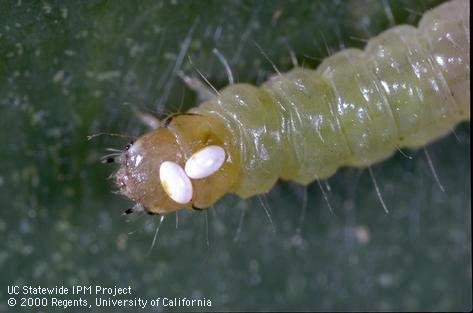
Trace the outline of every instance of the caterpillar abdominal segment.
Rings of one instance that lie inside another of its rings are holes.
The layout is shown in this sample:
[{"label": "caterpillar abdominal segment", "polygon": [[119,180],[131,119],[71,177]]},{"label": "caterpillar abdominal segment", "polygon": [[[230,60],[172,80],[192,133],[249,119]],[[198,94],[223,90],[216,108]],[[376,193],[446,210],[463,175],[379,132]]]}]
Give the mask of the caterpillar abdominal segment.
[{"label": "caterpillar abdominal segment", "polygon": [[186,113],[173,115],[166,119],[162,127],[141,136],[118,156],[112,158],[121,166],[113,176],[121,194],[135,201],[138,207],[156,215],[184,208],[206,209],[227,193],[234,193],[244,198],[266,192],[281,178],[305,185],[317,179],[329,178],[340,166],[367,167],[388,157],[401,148],[418,148],[450,133],[457,124],[470,119],[470,67],[469,0],[455,0],[443,4],[424,15],[417,28],[405,25],[397,26],[382,33],[368,42],[364,50],[346,49],[329,57],[315,70],[297,67],[287,73],[278,75],[258,87],[245,84],[233,84],[223,89],[213,98]]}]

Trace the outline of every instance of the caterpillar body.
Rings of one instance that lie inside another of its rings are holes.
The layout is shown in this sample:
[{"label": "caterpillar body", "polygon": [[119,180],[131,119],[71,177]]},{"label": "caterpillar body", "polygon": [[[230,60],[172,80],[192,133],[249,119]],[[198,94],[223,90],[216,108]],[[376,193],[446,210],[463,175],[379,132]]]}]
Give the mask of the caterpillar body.
[{"label": "caterpillar body", "polygon": [[297,67],[287,73],[277,75],[259,87],[246,84],[234,84],[223,89],[213,98],[186,113],[169,116],[159,128],[140,137],[112,160],[122,165],[113,176],[121,193],[137,203],[135,208],[161,214],[184,208],[208,208],[226,193],[234,193],[244,198],[270,190],[279,178],[306,185],[315,180],[328,178],[342,166],[367,167],[388,157],[400,148],[416,148],[421,147],[451,132],[458,123],[470,119],[470,83],[469,0],[455,0],[443,4],[424,14],[417,28],[405,25],[396,26],[371,39],[363,50],[349,49],[341,51],[327,58],[314,70]]}]

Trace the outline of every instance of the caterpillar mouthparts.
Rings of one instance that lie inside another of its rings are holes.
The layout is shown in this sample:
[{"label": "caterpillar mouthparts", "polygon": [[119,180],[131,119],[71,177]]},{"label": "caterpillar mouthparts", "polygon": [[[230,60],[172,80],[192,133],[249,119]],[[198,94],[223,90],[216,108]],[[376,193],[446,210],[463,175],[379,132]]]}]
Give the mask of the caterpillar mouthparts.
[{"label": "caterpillar mouthparts", "polygon": [[121,193],[149,212],[162,214],[184,208],[204,209],[209,207],[227,193],[234,193],[244,198],[266,192],[281,178],[305,185],[317,179],[329,178],[341,166],[367,167],[388,157],[401,147],[418,148],[450,133],[457,124],[470,118],[470,70],[469,0],[455,0],[443,4],[424,14],[417,28],[405,25],[396,26],[369,40],[364,50],[346,49],[326,58],[316,70],[297,67],[287,73],[278,75],[258,87],[247,84],[233,84],[223,89],[213,98],[186,113],[174,115],[159,128],[141,136],[115,159],[119,161],[120,167],[113,177]]}]

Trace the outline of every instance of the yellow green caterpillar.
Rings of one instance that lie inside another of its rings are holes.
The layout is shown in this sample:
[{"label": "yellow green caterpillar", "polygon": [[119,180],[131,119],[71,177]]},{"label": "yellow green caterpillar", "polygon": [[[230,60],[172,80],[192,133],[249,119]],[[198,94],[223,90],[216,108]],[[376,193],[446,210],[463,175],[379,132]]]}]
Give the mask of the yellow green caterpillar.
[{"label": "yellow green caterpillar", "polygon": [[363,50],[353,49],[343,50],[325,59],[315,70],[297,67],[287,73],[277,75],[258,87],[247,84],[234,84],[223,89],[213,98],[183,114],[172,115],[157,129],[141,136],[118,156],[110,160],[121,165],[113,177],[121,193],[137,203],[135,209],[160,214],[184,208],[207,209],[227,193],[234,193],[244,198],[263,193],[271,189],[279,178],[306,185],[317,179],[329,178],[341,166],[367,167],[388,157],[401,148],[418,148],[450,133],[458,123],[470,119],[470,55],[469,0],[455,0],[443,4],[424,14],[417,28],[405,25],[396,26],[371,39]]}]

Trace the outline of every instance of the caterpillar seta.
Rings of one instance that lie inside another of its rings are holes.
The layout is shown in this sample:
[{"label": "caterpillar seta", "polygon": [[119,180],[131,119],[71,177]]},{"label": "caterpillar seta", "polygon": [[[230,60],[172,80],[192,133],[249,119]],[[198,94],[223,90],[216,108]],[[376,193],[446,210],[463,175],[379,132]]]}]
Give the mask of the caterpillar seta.
[{"label": "caterpillar seta", "polygon": [[369,40],[364,50],[352,49],[343,50],[325,59],[315,70],[297,67],[286,73],[277,75],[258,87],[247,84],[232,84],[220,91],[216,96],[185,113],[168,116],[159,128],[143,135],[126,147],[124,151],[107,160],[121,165],[112,176],[121,194],[136,202],[135,207],[127,211],[144,210],[152,214],[163,214],[184,208],[207,209],[227,193],[234,193],[243,198],[267,192],[280,178],[304,185],[332,176],[340,166],[368,167],[387,158],[400,148],[420,148],[451,132],[457,124],[470,119],[470,59],[469,0],[455,0],[443,4],[424,14],[417,28],[405,25],[396,26]]}]

